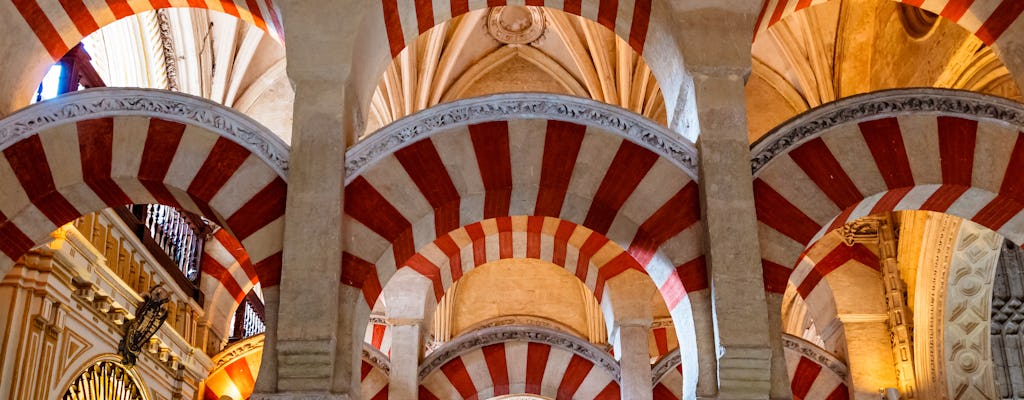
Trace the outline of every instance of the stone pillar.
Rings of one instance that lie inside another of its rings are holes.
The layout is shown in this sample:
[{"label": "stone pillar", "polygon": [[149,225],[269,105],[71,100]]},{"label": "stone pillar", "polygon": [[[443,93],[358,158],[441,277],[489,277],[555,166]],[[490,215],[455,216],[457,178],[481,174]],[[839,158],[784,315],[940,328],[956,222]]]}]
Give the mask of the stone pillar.
[{"label": "stone pillar", "polygon": [[[781,359],[773,364],[772,343],[781,349],[781,332],[770,332],[759,249],[758,228],[753,193],[746,111],[745,81],[751,70],[751,44],[754,22],[760,8],[760,1],[740,2],[697,2],[676,4],[679,30],[677,34],[689,78],[680,91],[680,99],[689,99],[688,110],[675,117],[687,119],[686,114],[696,115],[699,134],[701,206],[706,237],[706,256],[715,313],[720,357],[718,361],[718,399],[765,399],[771,397],[789,398],[788,384],[772,388],[772,375],[786,376],[785,361]],[[715,382],[699,382],[698,390],[702,396],[712,396],[710,385]],[[720,21],[730,21],[727,29]]]},{"label": "stone pillar", "polygon": [[418,370],[423,352],[422,320],[389,319],[388,323],[391,330],[392,345],[390,354],[391,368],[389,379],[388,397],[394,399],[416,399],[418,395]]},{"label": "stone pillar", "polygon": [[352,48],[363,7],[332,0],[288,0],[281,4],[287,36],[288,75],[294,87],[295,95],[284,238],[284,246],[276,343],[277,359],[277,388],[261,385],[261,390],[275,389],[278,395],[260,394],[254,398],[293,398],[346,399],[359,397],[359,354],[352,337],[357,290],[340,287],[344,169],[346,139],[354,129],[354,103],[349,101],[347,86],[352,56]]},{"label": "stone pillar", "polygon": [[266,287],[262,289],[264,305],[265,324],[266,328],[264,336],[264,344],[260,367],[255,384],[254,392],[261,393],[273,393],[277,392],[277,374],[278,370],[277,365],[277,336],[279,301],[279,287],[274,286],[270,287]]},{"label": "stone pillar", "polygon": [[617,328],[618,348],[615,353],[621,355],[620,363],[621,371],[621,395],[622,399],[641,400],[649,400],[653,399],[652,382],[652,376],[649,351],[649,334],[651,319],[645,320],[636,320],[620,323]]},{"label": "stone pillar", "polygon": [[839,318],[843,323],[848,351],[848,366],[851,373],[851,382],[855,400],[874,400],[879,398],[879,389],[897,387],[898,383],[892,353],[889,335],[888,314],[839,314]]}]

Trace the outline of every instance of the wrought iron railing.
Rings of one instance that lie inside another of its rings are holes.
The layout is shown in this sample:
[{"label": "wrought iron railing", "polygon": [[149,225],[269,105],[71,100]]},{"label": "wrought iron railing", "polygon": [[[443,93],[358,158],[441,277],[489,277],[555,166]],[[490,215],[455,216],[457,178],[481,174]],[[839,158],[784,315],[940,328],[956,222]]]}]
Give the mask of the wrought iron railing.
[{"label": "wrought iron railing", "polygon": [[255,291],[250,291],[239,305],[235,312],[233,330],[229,341],[235,341],[243,339],[265,332],[266,328],[265,323],[265,315],[264,304],[257,295]]}]

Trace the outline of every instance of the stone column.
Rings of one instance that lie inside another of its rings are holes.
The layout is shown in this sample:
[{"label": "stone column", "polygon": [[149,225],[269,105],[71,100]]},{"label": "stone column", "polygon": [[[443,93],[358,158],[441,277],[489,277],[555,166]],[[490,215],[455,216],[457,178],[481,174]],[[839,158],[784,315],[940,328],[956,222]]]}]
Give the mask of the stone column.
[{"label": "stone column", "polygon": [[391,367],[389,378],[389,384],[388,397],[394,399],[416,399],[418,395],[418,370],[423,352],[422,320],[389,319],[388,323],[391,330],[391,337],[392,343],[390,355]]},{"label": "stone column", "polygon": [[837,317],[842,321],[848,350],[848,366],[851,373],[851,382],[855,400],[873,400],[879,398],[878,390],[886,388],[895,388],[898,384],[890,342],[890,332],[888,326],[888,315],[883,313],[872,314],[841,314]]},{"label": "stone column", "polygon": [[295,92],[284,240],[283,264],[280,288],[276,346],[277,356],[276,387],[277,395],[259,395],[254,398],[291,398],[346,399],[359,397],[359,354],[351,337],[356,291],[340,287],[345,139],[354,129],[353,116],[355,107],[348,99],[346,90],[352,55],[352,47],[362,7],[331,0],[292,0],[281,3],[287,36],[288,74]]},{"label": "stone column", "polygon": [[[746,111],[745,81],[751,70],[751,35],[755,18],[760,8],[759,2],[698,2],[677,4],[678,39],[690,79],[679,92],[684,111],[675,117],[697,121],[699,135],[701,204],[706,235],[706,255],[715,312],[720,358],[718,362],[718,399],[757,399],[789,397],[788,384],[772,388],[772,373],[786,378],[785,360],[776,360],[773,371],[772,340],[781,351],[781,332],[770,332],[759,249],[758,228],[753,193]],[[698,389],[701,396],[712,396],[710,382],[699,382]],[[723,26],[720,21],[732,21]]]},{"label": "stone column", "polygon": [[416,399],[418,395],[418,369],[424,353],[423,333],[428,324],[424,322],[432,321],[437,305],[432,293],[433,286],[431,281],[408,268],[400,270],[391,278],[382,292],[382,296],[387,307],[386,316],[391,334],[391,366],[388,399]]},{"label": "stone column", "polygon": [[616,353],[621,355],[620,363],[621,371],[621,395],[622,399],[641,400],[651,400],[653,396],[652,385],[652,376],[649,351],[649,334],[651,319],[645,320],[636,319],[618,324],[617,331],[618,336]]}]

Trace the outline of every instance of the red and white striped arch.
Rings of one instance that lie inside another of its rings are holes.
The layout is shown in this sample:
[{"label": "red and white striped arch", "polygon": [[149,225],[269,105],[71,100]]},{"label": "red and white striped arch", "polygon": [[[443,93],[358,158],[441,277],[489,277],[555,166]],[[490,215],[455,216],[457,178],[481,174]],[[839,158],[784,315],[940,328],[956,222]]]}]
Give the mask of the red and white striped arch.
[{"label": "red and white striped arch", "polygon": [[[859,96],[813,110],[782,127],[755,149],[755,166],[761,165],[755,174],[754,187],[766,288],[769,292],[782,293],[795,265],[805,249],[825,233],[863,216],[889,211],[914,209],[942,212],[968,219],[997,231],[1017,243],[1024,241],[1024,138],[1018,124],[971,113],[976,110],[1010,119],[1024,115],[1024,108],[1015,103],[987,96],[958,91],[929,89],[908,89]],[[809,136],[794,141],[793,132],[806,132],[816,126],[828,127]],[[872,111],[896,108],[898,112]]]},{"label": "red and white striped arch", "polygon": [[654,380],[653,395],[653,400],[676,400],[685,398],[682,391],[683,385],[683,366],[679,349],[677,349],[662,356],[652,367],[652,372]]},{"label": "red and white striped arch", "polygon": [[[121,89],[106,89],[78,95],[67,95],[56,101],[36,105],[0,121],[0,152],[0,267],[0,273],[5,273],[16,259],[30,248],[45,241],[54,229],[84,214],[105,208],[129,204],[165,204],[199,213],[227,228],[246,249],[254,270],[264,285],[274,286],[279,281],[286,185],[281,167],[268,162],[268,149],[278,142],[262,142],[266,147],[243,142],[235,136],[244,130],[255,143],[273,137],[270,132],[234,111],[197,98],[169,93]],[[201,109],[211,120],[187,123],[192,108]],[[211,125],[216,119],[220,129]]]},{"label": "red and white striped arch", "polygon": [[850,398],[850,391],[848,382],[849,372],[848,367],[833,355],[806,341],[790,335],[784,335],[784,351],[791,387],[791,391],[795,400],[846,400]]},{"label": "red and white striped arch", "polygon": [[371,318],[364,335],[364,342],[384,354],[390,356],[390,352],[393,332],[385,321]]},{"label": "red and white striped arch", "polygon": [[[513,219],[500,219],[516,215],[551,217],[552,220],[515,218],[515,231],[564,239],[582,226],[577,236],[604,245],[609,241],[628,252],[616,262],[621,265],[635,264],[652,276],[670,303],[677,303],[685,292],[676,267],[703,276],[698,190],[694,181],[683,171],[662,157],[621,137],[596,128],[551,120],[510,120],[458,127],[426,138],[387,155],[352,179],[346,188],[346,266],[344,274],[363,287],[370,301],[401,265],[432,270],[450,263],[455,243],[461,257],[462,247],[492,233],[493,258],[511,254],[526,254],[528,241],[512,241]],[[487,260],[485,255],[472,256],[468,253],[456,265],[458,272],[448,268],[436,274],[435,293],[441,293],[450,281],[461,276],[461,268]],[[559,221],[565,221],[565,233],[558,233]],[[472,225],[490,219],[486,224]]]},{"label": "red and white striped arch", "polygon": [[[575,236],[578,248],[618,248],[610,258],[588,256],[596,267],[619,256],[612,270],[625,270],[629,266],[646,272],[660,289],[676,324],[679,341],[696,353],[690,301],[686,292],[707,288],[699,213],[699,194],[692,167],[684,167],[696,152],[672,133],[630,112],[583,99],[538,97],[535,102],[500,95],[459,101],[396,122],[348,151],[349,180],[346,187],[343,282],[363,289],[368,307],[400,267],[422,270],[434,283],[435,295],[477,263],[537,251],[555,251],[533,246],[526,237],[558,239]],[[587,277],[598,289],[598,274],[580,267],[578,259],[556,263]]]},{"label": "red and white striped arch", "polygon": [[[986,44],[991,46],[1019,19],[1024,9],[1024,2],[1016,0],[893,0],[909,5],[915,6],[939,15],[946,19],[956,23],[975,35]],[[830,0],[765,0],[755,31],[755,37],[779,21],[794,13],[814,5],[823,3]]]},{"label": "red and white striped arch", "polygon": [[392,58],[396,56],[420,35],[433,27],[470,11],[491,7],[511,5],[544,6],[587,18],[597,22],[614,32],[628,42],[637,53],[643,54],[651,14],[652,0],[489,0],[485,2],[465,0],[381,0],[380,8],[384,23],[383,27],[389,44]]},{"label": "red and white striped arch", "polygon": [[361,385],[360,383],[361,397],[364,400],[386,400],[388,397],[388,393],[390,362],[387,356],[376,349],[364,344],[363,346],[360,373]]},{"label": "red and white striped arch", "polygon": [[[628,251],[606,237],[585,227],[551,217],[512,216],[489,219],[459,228],[437,239],[409,258],[403,265],[432,281],[435,300],[439,301],[455,281],[473,269],[487,263],[504,259],[527,258],[546,261],[564,268],[585,283],[599,301],[603,300],[603,290],[608,280],[631,268],[647,275],[647,272]],[[654,278],[659,287],[667,288],[663,294],[670,309],[675,307],[688,291],[705,289],[707,284],[702,267],[702,259],[697,258],[691,266],[680,266],[675,273],[661,277],[660,283]],[[347,262],[343,279],[347,285],[362,287],[367,304],[375,303],[381,292],[381,280],[388,277],[370,275],[372,264],[346,251],[345,258]],[[683,281],[679,275],[685,275],[688,279]]]},{"label": "red and white striped arch", "polygon": [[181,7],[203,8],[226,13],[252,24],[265,31],[279,41],[283,41],[284,37],[279,12],[271,0],[110,0],[104,1],[68,0],[12,0],[12,4],[53,60],[59,59],[86,36],[115,21],[145,11],[162,8]]},{"label": "red and white striped arch", "polygon": [[233,313],[240,303],[259,281],[258,275],[243,245],[224,229],[219,229],[214,233],[212,238],[204,243],[200,264],[201,268],[200,288],[205,295],[206,302],[204,309],[208,310],[208,315],[217,316],[210,319],[220,321],[224,324],[229,324]]},{"label": "red and white striped arch", "polygon": [[[420,399],[483,399],[510,394],[532,394],[560,399],[620,399],[620,388],[617,379],[618,365],[611,357],[584,341],[564,336],[564,340],[571,340],[573,345],[556,346],[546,342],[522,337],[506,341],[494,342],[482,339],[479,344],[466,349],[459,348],[460,342],[453,342],[437,350],[434,354],[441,356],[449,355],[449,348],[455,347],[458,354],[435,363],[435,355],[424,361],[424,368],[420,370],[421,382],[419,394]],[[590,356],[573,350],[572,346],[590,352]],[[505,328],[501,327],[481,331],[481,335]],[[595,356],[603,357],[600,365],[593,360]],[[558,335],[553,330],[547,334]]]}]

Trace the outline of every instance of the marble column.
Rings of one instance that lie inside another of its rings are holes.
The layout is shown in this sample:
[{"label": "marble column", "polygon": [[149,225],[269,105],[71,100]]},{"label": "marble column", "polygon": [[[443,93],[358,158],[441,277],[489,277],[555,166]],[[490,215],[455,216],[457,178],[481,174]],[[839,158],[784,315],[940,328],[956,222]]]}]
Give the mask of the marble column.
[{"label": "marble column", "polygon": [[617,354],[621,354],[620,362],[621,372],[621,395],[622,399],[641,400],[649,400],[653,399],[652,382],[652,376],[649,351],[649,332],[651,320],[636,320],[620,323],[617,328],[619,350],[616,349]]}]

